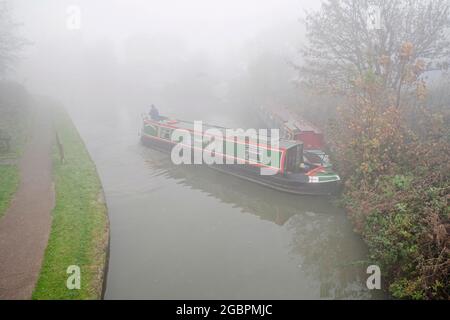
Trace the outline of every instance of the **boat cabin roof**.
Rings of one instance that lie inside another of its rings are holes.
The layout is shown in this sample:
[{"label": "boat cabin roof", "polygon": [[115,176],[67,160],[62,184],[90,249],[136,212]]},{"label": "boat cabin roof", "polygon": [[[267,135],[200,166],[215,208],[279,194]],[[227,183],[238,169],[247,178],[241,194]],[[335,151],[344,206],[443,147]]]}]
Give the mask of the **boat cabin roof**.
[{"label": "boat cabin roof", "polygon": [[[184,129],[192,132],[194,129],[194,122],[184,120],[174,119],[165,119],[160,121],[156,121],[148,119],[145,119],[146,123],[151,123],[159,125],[163,127],[167,127],[173,129]],[[289,149],[298,145],[304,144],[300,141],[288,140],[280,138],[280,142],[279,147],[283,149]],[[227,130],[232,128],[227,128],[219,126],[203,123],[203,131],[210,129],[218,129],[223,132],[224,137]]]},{"label": "boat cabin roof", "polygon": [[305,120],[301,118],[296,114],[285,107],[277,108],[274,107],[270,108],[264,108],[262,109],[279,118],[284,122],[285,126],[292,130],[298,130],[302,132],[308,131],[313,132],[317,134],[321,134],[322,133],[320,129]]}]

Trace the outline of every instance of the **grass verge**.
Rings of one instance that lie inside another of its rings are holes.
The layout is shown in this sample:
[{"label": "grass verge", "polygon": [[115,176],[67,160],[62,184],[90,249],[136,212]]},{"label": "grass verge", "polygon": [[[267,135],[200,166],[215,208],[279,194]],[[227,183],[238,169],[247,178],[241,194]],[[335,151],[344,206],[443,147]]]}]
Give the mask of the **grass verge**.
[{"label": "grass verge", "polygon": [[12,82],[0,81],[0,139],[10,137],[8,150],[2,140],[0,143],[0,219],[4,215],[18,187],[20,178],[19,169],[17,165],[19,159],[23,151],[28,135],[28,129],[32,121],[32,113],[29,108],[31,98],[27,92],[22,86]]},{"label": "grass verge", "polygon": [[[102,187],[95,166],[88,153],[83,142],[68,115],[63,109],[56,108],[54,112],[54,123],[65,152],[65,161],[62,165],[60,160],[57,145],[53,149],[53,169],[55,185],[56,199],[52,217],[52,227],[39,278],[33,293],[33,299],[97,299],[101,298],[107,260],[107,254],[109,238],[109,228],[106,205],[104,201]],[[66,287],[66,283],[71,274],[66,273],[69,266],[79,266],[81,273],[81,288],[70,290]]]},{"label": "grass verge", "polygon": [[18,169],[16,165],[0,165],[0,219],[4,214],[4,213],[9,206],[11,200],[14,194],[17,189],[19,182],[19,176]]}]

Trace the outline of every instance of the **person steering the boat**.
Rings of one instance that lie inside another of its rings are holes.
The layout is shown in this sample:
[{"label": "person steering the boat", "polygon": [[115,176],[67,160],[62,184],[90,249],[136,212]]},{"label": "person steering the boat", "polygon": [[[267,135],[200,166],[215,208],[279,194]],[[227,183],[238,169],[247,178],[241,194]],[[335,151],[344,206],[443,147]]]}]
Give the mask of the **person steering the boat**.
[{"label": "person steering the boat", "polygon": [[154,106],[152,103],[151,108],[149,112],[150,118],[155,121],[160,121],[161,119],[161,117],[158,110],[155,106],[155,104]]}]

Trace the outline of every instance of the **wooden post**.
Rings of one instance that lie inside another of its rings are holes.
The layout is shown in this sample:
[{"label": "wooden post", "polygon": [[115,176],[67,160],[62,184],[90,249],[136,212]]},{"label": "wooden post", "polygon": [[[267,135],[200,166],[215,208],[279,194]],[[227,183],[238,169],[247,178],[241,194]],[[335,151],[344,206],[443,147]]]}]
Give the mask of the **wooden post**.
[{"label": "wooden post", "polygon": [[65,162],[65,157],[63,144],[61,142],[59,138],[58,132],[56,132],[56,139],[61,163],[64,164]]}]

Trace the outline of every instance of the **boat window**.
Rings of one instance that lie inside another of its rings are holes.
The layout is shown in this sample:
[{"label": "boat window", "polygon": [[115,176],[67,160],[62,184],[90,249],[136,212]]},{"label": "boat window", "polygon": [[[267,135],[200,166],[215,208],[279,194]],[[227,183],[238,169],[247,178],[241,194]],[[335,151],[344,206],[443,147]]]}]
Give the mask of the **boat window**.
[{"label": "boat window", "polygon": [[299,172],[301,168],[300,168],[302,161],[303,156],[301,155],[303,154],[302,145],[297,145],[287,150],[285,166],[287,172]]},{"label": "boat window", "polygon": [[309,151],[311,152],[305,152],[304,157],[305,162],[307,162],[311,164],[326,166],[330,165],[329,164],[329,159],[328,155],[322,152],[313,152]]},{"label": "boat window", "polygon": [[313,164],[321,164],[322,162],[322,161],[321,157],[317,154],[310,152],[307,153],[306,152],[304,156],[306,161]]},{"label": "boat window", "polygon": [[160,138],[167,140],[171,140],[171,132],[172,130],[168,128],[161,127],[160,130]]}]

